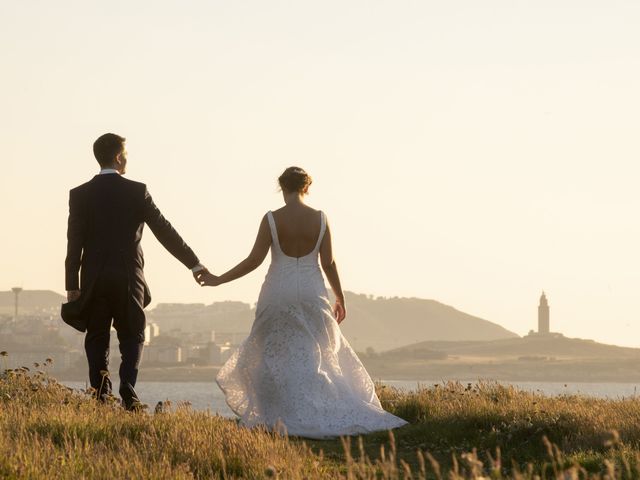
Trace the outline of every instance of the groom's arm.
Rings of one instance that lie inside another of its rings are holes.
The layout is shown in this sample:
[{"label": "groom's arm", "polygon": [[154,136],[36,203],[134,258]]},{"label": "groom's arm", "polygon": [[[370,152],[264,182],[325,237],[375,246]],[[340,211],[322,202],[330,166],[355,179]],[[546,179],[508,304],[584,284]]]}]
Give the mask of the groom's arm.
[{"label": "groom's arm", "polygon": [[163,215],[154,203],[151,196],[145,186],[144,197],[144,220],[160,243],[176,258],[188,268],[195,272],[204,269],[200,264],[197,256]]},{"label": "groom's arm", "polygon": [[67,234],[67,252],[65,262],[65,288],[67,292],[72,292],[79,291],[79,276],[85,231],[85,217],[82,208],[83,203],[79,197],[79,191],[74,189],[70,191],[69,198],[69,210]]}]

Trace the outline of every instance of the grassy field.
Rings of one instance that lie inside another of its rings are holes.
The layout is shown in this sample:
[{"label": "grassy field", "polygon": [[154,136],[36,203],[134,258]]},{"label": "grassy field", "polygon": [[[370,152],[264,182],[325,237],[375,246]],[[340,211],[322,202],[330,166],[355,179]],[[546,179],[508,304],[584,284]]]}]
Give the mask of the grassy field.
[{"label": "grassy field", "polygon": [[382,432],[355,438],[319,441],[283,437],[259,430],[246,430],[227,418],[191,411],[187,406],[175,405],[163,413],[126,413],[117,404],[103,405],[93,401],[88,395],[72,391],[47,376],[46,372],[31,368],[0,372],[0,478],[290,478],[294,479],[445,478],[585,478],[598,476],[612,478],[640,478],[640,399],[600,400],[576,396],[546,397],[491,383],[474,385],[448,384],[427,387],[408,393],[381,386],[378,391],[384,407],[411,423],[391,434]]}]

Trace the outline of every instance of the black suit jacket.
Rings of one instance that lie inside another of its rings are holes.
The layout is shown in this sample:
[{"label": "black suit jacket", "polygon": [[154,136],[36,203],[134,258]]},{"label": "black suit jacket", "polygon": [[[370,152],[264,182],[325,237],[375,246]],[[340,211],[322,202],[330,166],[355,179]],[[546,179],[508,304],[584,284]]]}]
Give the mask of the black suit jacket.
[{"label": "black suit jacket", "polygon": [[140,243],[145,222],[164,247],[188,268],[192,268],[200,262],[195,254],[157,208],[144,184],[126,179],[118,174],[96,175],[92,180],[70,191],[65,284],[67,291],[81,289],[83,305],[90,301],[92,288],[105,265],[118,266],[122,265],[126,268],[131,299],[141,304],[143,308],[149,304],[151,297],[143,272],[144,262],[143,252]]}]

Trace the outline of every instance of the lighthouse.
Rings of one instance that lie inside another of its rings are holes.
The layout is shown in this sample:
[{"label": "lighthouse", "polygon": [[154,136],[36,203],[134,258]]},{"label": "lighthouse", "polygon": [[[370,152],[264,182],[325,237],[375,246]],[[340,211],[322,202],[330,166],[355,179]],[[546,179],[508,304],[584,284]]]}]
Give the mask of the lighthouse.
[{"label": "lighthouse", "polygon": [[538,334],[544,335],[549,334],[550,330],[550,310],[547,298],[543,290],[540,300],[538,308]]}]

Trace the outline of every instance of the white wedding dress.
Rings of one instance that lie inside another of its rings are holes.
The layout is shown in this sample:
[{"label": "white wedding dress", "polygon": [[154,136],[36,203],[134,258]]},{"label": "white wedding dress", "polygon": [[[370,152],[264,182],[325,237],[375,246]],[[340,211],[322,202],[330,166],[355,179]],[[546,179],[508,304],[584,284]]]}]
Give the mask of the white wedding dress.
[{"label": "white wedding dress", "polygon": [[260,293],[255,319],[250,334],[219,372],[216,381],[225,394],[228,405],[240,418],[242,424],[249,427],[262,425],[272,430],[285,430],[289,435],[316,438],[361,434],[403,426],[406,421],[383,410],[369,375],[342,333],[333,315],[318,259],[320,245],[326,229],[325,215],[321,212],[321,231],[314,250],[306,256],[298,258],[285,255],[280,247],[272,213],[267,213],[272,239],[272,262]]}]

